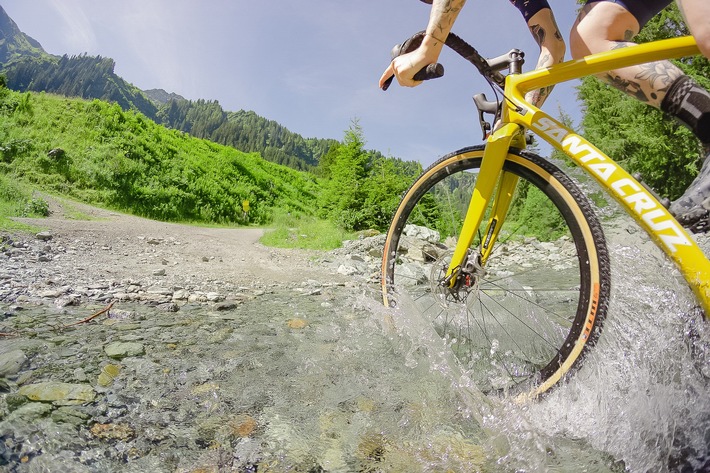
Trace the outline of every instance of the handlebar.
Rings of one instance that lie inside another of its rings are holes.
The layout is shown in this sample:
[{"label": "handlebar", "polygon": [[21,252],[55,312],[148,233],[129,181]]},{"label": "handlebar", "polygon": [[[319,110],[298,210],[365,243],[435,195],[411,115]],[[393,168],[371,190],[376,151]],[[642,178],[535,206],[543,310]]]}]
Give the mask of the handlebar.
[{"label": "handlebar", "polygon": [[[524,51],[513,49],[506,53],[495,58],[487,59],[480,54],[476,49],[454,33],[449,32],[445,44],[476,67],[480,74],[493,85],[494,84],[504,90],[505,84],[505,76],[500,72],[505,70],[514,74],[521,73],[524,62]],[[484,113],[494,114],[494,121],[500,118],[501,108],[501,101],[488,101],[483,93],[474,96],[474,101],[478,111],[481,128],[485,140],[492,127],[484,117]],[[420,47],[426,32],[417,33],[401,44],[394,47],[391,55],[392,59],[415,50]],[[443,76],[444,70],[443,66],[437,63],[429,65],[415,74],[413,79],[417,81],[427,80]],[[383,83],[382,90],[387,90],[394,79],[394,74]],[[434,0],[420,0],[424,3],[432,4]]]},{"label": "handlebar", "polygon": [[[445,44],[476,67],[483,76],[499,86],[504,88],[505,76],[499,72],[507,69],[509,72],[520,73],[524,61],[524,52],[514,49],[498,57],[487,59],[480,54],[476,49],[454,33],[448,34]],[[421,45],[425,32],[417,33],[401,44],[394,47],[392,51],[392,59],[415,50]],[[443,76],[444,68],[439,64],[431,64],[417,73],[414,77],[415,80],[427,80]],[[387,90],[394,77],[393,75],[384,83],[383,90]]]},{"label": "handlebar", "polygon": [[[391,58],[393,59],[399,56],[413,51],[420,47],[426,32],[419,32],[414,35],[401,44],[397,45],[392,49]],[[419,81],[428,80],[440,77],[442,77],[444,73],[444,67],[440,64],[436,63],[434,64],[430,64],[416,73],[413,77],[414,80]],[[383,83],[382,90],[386,91],[389,87],[394,79],[394,75],[392,75]]]},{"label": "handlebar", "polygon": [[[484,58],[476,49],[458,36],[450,32],[446,39],[445,44],[476,67],[479,72],[491,83],[503,88],[505,84],[505,76],[500,72],[506,70],[510,73],[521,73],[524,62],[524,51],[513,49],[506,53],[497,57],[489,59]],[[482,128],[484,140],[492,126],[484,118],[484,113],[490,113],[498,116],[500,104],[498,101],[488,101],[484,94],[478,94],[473,98],[479,113],[479,120]],[[417,33],[401,44],[394,47],[391,54],[393,59],[401,55],[415,50],[421,46],[425,32]],[[431,64],[414,75],[414,80],[427,80],[443,76],[444,70],[442,64]],[[394,78],[394,74],[384,82],[382,89],[387,91]],[[421,0],[426,3],[431,3],[426,0]]]}]

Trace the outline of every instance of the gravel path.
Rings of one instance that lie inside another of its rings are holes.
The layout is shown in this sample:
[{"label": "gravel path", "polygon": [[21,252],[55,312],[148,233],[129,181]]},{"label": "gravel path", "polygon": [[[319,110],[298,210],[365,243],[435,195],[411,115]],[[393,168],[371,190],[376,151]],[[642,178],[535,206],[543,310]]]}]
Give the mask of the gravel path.
[{"label": "gravel path", "polygon": [[[17,220],[42,230],[36,234],[24,232],[0,235],[0,301],[23,304],[30,303],[52,304],[58,307],[75,306],[87,303],[138,302],[162,306],[172,312],[185,302],[237,304],[246,297],[276,288],[315,288],[351,284],[355,281],[351,273],[338,272],[337,261],[327,262],[327,252],[270,248],[257,242],[265,230],[253,228],[228,228],[206,227],[160,222],[50,198],[50,218]],[[81,219],[71,217],[81,214]]]}]

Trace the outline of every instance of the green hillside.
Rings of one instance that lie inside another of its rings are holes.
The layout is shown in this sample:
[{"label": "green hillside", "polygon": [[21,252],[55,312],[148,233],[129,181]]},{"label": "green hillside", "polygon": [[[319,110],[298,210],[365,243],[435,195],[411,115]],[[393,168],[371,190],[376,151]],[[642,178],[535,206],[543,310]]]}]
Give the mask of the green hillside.
[{"label": "green hillside", "polygon": [[18,91],[47,92],[66,96],[100,100],[117,104],[124,110],[134,110],[160,124],[247,152],[258,152],[266,160],[300,170],[313,170],[322,156],[335,144],[337,140],[318,138],[305,138],[288,130],[277,122],[264,118],[251,111],[240,110],[236,112],[225,111],[217,101],[187,100],[177,94],[157,89],[143,91],[126,81],[115,73],[115,61],[110,58],[85,54],[56,56],[47,53],[37,41],[21,31],[0,5],[0,72],[6,77],[8,88]]},{"label": "green hillside", "polygon": [[117,104],[66,98],[44,93],[18,93],[2,87],[0,94],[0,172],[14,180],[27,182],[41,189],[69,196],[79,200],[159,220],[215,223],[260,224],[269,222],[275,209],[314,214],[318,184],[314,176],[263,160],[259,155],[246,153],[158,125],[140,113],[122,110]]}]

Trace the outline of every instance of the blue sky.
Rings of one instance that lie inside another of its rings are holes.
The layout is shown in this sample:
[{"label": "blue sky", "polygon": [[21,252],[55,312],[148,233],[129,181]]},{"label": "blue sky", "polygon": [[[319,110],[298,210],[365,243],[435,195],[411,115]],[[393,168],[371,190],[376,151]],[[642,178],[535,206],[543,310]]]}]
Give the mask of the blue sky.
[{"label": "blue sky", "polygon": [[[429,164],[443,154],[482,141],[471,96],[482,91],[492,96],[489,88],[469,64],[449,50],[440,57],[447,72],[444,77],[410,90],[394,85],[385,93],[377,88],[377,80],[389,61],[390,48],[426,26],[430,7],[416,0],[309,0],[304,2],[233,0],[0,0],[0,4],[23,32],[40,42],[47,52],[58,55],[99,55],[116,60],[116,73],[141,89],[161,88],[193,100],[217,100],[225,110],[252,110],[306,137],[341,139],[354,118],[363,128],[367,149],[376,149],[390,156]],[[517,10],[506,0],[468,0],[453,30],[490,58],[517,46],[527,53],[529,68],[536,63],[538,50]],[[544,108],[555,117],[560,107],[579,121],[579,106],[575,98],[574,83],[559,85]],[[559,0],[551,2],[565,38],[574,19],[575,2]]]}]

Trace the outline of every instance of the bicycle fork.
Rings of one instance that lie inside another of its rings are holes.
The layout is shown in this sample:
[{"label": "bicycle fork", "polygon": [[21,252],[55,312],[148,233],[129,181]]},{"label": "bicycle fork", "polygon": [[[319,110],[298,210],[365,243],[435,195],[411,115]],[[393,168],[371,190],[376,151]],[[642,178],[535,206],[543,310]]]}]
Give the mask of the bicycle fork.
[{"label": "bicycle fork", "polygon": [[[510,123],[503,126],[490,135],[487,141],[479,172],[456,246],[443,283],[452,289],[461,285],[472,286],[482,271],[498,237],[500,228],[509,208],[519,178],[511,173],[503,172],[504,163],[512,143],[522,141],[522,127]],[[478,252],[471,252],[471,246],[493,196],[496,191],[484,236],[481,240]]]}]

